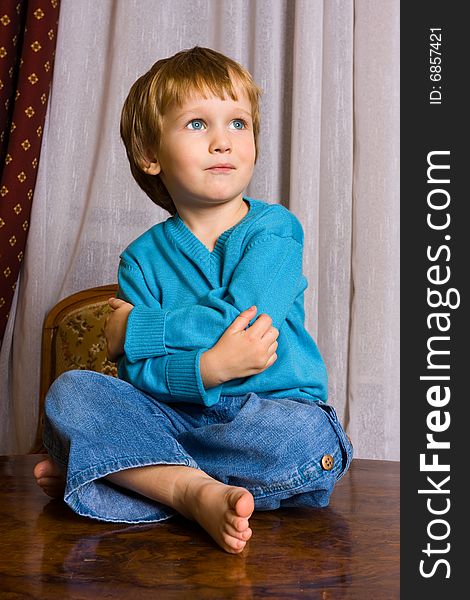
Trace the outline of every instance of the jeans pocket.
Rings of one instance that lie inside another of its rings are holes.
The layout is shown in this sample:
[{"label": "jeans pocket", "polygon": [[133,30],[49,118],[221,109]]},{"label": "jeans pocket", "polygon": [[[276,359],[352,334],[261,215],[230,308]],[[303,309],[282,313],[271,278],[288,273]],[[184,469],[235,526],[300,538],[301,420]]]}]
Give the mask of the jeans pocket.
[{"label": "jeans pocket", "polygon": [[338,418],[334,407],[319,400],[317,404],[327,415],[333,429],[338,437],[343,456],[343,467],[338,476],[338,481],[347,472],[353,457],[353,446],[351,441],[345,432]]}]

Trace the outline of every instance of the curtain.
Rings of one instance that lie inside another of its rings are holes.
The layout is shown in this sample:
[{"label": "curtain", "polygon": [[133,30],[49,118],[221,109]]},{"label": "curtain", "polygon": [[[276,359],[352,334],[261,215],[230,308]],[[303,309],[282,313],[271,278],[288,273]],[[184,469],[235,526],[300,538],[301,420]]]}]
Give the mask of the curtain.
[{"label": "curtain", "polygon": [[48,98],[53,69],[59,11],[59,0],[32,0],[28,2],[15,0],[11,0],[1,3],[0,12],[0,235],[0,347],[6,326],[24,254],[29,226],[31,206],[35,185]]},{"label": "curtain", "polygon": [[158,59],[195,45],[213,47],[247,66],[262,89],[260,155],[247,193],[253,197],[287,206],[302,222],[305,234],[304,271],[309,283],[305,298],[306,326],[317,341],[329,371],[329,399],[352,437],[357,457],[397,459],[399,418],[398,342],[399,320],[398,297],[398,74],[399,0],[233,0],[80,0],[62,0],[54,78],[44,135],[25,260],[0,359],[1,419],[3,452],[27,452],[36,429],[41,327],[45,314],[60,299],[83,288],[115,282],[120,251],[140,233],[169,216],[146,197],[132,180],[119,133],[119,114],[130,85]]}]

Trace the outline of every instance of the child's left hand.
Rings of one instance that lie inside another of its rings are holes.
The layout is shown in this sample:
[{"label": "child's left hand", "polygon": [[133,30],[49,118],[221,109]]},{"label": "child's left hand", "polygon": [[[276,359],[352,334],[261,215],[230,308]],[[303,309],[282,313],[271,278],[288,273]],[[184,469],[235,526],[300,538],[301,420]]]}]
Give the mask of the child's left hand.
[{"label": "child's left hand", "polygon": [[114,310],[108,317],[104,328],[107,342],[107,356],[110,361],[116,361],[119,356],[123,354],[128,316],[131,311],[135,306],[123,300],[112,297],[108,300],[109,306]]}]

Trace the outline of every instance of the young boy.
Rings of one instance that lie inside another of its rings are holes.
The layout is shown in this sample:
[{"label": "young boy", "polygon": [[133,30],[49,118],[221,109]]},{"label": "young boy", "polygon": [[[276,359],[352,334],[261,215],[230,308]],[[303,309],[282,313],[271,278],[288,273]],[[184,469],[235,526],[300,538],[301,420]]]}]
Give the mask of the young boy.
[{"label": "young boy", "polygon": [[118,360],[119,379],[87,371],[74,371],[63,374],[51,387],[46,404],[45,444],[51,457],[37,465],[34,476],[49,495],[65,492],[64,499],[79,514],[107,521],[139,522],[160,521],[177,512],[200,523],[226,552],[241,553],[252,534],[248,521],[254,509],[265,510],[291,506],[327,506],[333,487],[349,466],[353,450],[331,406],[327,405],[327,378],[324,364],[314,341],[304,327],[304,292],[308,284],[302,273],[303,230],[298,220],[284,207],[248,198],[243,193],[252,176],[258,150],[260,92],[245,69],[232,60],[212,50],[195,47],[158,62],[132,86],[122,112],[121,133],[135,180],[153,201],[172,215],[146,232],[122,252],[118,275],[119,299],[109,299],[114,311],[106,327],[109,356]]}]

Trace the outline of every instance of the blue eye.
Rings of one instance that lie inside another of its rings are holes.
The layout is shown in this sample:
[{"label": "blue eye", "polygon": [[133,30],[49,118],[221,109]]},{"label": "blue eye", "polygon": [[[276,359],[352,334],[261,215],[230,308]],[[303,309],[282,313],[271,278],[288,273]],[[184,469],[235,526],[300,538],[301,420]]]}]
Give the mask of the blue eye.
[{"label": "blue eye", "polygon": [[246,128],[246,122],[242,119],[235,119],[231,121],[231,125],[234,129],[238,130],[242,130]]},{"label": "blue eye", "polygon": [[204,122],[200,119],[193,119],[187,124],[187,128],[192,130],[199,131],[204,130],[205,126]]}]

